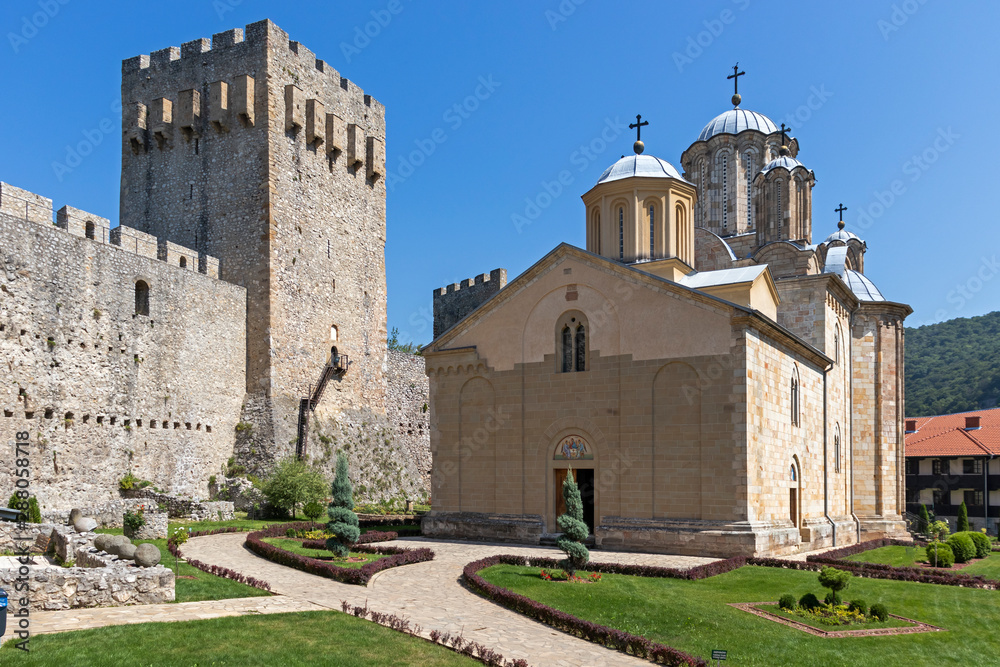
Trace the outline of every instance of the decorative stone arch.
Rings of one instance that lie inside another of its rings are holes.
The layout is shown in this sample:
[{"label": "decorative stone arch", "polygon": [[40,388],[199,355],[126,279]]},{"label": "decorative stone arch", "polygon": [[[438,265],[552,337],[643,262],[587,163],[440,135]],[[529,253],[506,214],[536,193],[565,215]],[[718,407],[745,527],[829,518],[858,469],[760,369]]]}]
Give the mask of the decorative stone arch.
[{"label": "decorative stone arch", "polygon": [[496,434],[501,425],[499,415],[496,409],[496,393],[492,383],[484,377],[474,375],[464,383],[459,391],[459,435],[457,445],[459,504],[460,511],[493,512],[496,508],[497,478],[497,459]]},{"label": "decorative stone arch", "polygon": [[611,210],[611,225],[616,244],[617,256],[620,261],[629,256],[632,245],[630,240],[634,226],[630,203],[626,198],[618,198],[612,201]]},{"label": "decorative stone arch", "polygon": [[694,254],[692,233],[693,225],[688,223],[688,213],[684,202],[675,202],[673,214],[674,224],[674,236],[676,244],[676,256],[683,261],[689,264],[694,264]]},{"label": "decorative stone arch", "polygon": [[789,383],[790,413],[790,421],[793,426],[801,426],[801,396],[802,392],[800,375],[797,363],[793,362]]},{"label": "decorative stone arch", "polygon": [[792,456],[789,467],[789,471],[786,480],[789,491],[788,509],[789,511],[789,520],[793,527],[801,528],[802,504],[802,468],[797,454]]},{"label": "decorative stone arch", "polygon": [[740,180],[740,185],[742,192],[740,199],[743,208],[740,219],[746,226],[746,230],[751,230],[755,227],[754,200],[754,179],[764,164],[760,155],[760,151],[755,143],[745,143],[739,147],[740,161],[740,169],[743,176]]},{"label": "decorative stone arch", "polygon": [[140,315],[149,316],[150,312],[150,283],[147,279],[139,277],[135,280],[134,287],[134,316]]},{"label": "decorative stone arch", "polygon": [[601,212],[599,207],[595,206],[590,210],[588,234],[588,250],[596,254],[601,254],[602,246]]},{"label": "decorative stone arch", "polygon": [[640,233],[636,235],[644,241],[640,246],[639,256],[645,254],[651,259],[666,256],[669,252],[665,232],[667,228],[661,198],[654,196],[649,196],[642,203],[642,213],[640,217]]},{"label": "decorative stone arch", "polygon": [[555,325],[555,360],[557,373],[576,372],[582,372],[590,369],[590,359],[589,349],[590,327],[589,321],[585,313],[576,309],[566,311],[557,318]]},{"label": "decorative stone arch", "polygon": [[729,216],[729,203],[736,194],[736,187],[735,178],[730,178],[730,173],[734,173],[734,147],[727,144],[718,148],[714,154],[712,162],[713,175],[710,180],[718,187],[718,199],[721,209],[718,217],[719,227],[719,233],[726,236],[735,226],[735,218]]},{"label": "decorative stone arch", "polygon": [[[590,489],[580,488],[585,507],[589,504],[592,509],[591,528],[596,528],[602,513],[602,502],[607,506],[608,499],[601,496],[611,493],[615,486],[614,471],[602,467],[602,455],[606,450],[606,439],[598,427],[586,418],[564,417],[553,422],[540,439],[537,451],[546,461],[546,511],[543,516],[547,527],[546,532],[560,532],[556,522],[562,492],[560,480],[565,479],[568,470],[572,468],[579,484],[583,476],[591,481]],[[567,458],[562,456],[564,446],[568,446],[570,439],[580,443],[585,456],[578,458]],[[582,476],[577,471],[587,471]]]}]

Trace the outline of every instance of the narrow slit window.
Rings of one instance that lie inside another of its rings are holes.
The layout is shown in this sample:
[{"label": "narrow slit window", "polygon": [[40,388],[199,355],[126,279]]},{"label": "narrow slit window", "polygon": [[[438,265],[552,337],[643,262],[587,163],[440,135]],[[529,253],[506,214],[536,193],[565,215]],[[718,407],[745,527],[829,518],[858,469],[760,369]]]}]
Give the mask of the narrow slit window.
[{"label": "narrow slit window", "polygon": [[650,240],[649,247],[649,253],[651,260],[655,255],[655,207],[652,205],[649,206],[649,236]]},{"label": "narrow slit window", "polygon": [[624,208],[620,206],[619,211],[619,255],[621,261],[624,257]]},{"label": "narrow slit window", "polygon": [[149,285],[144,281],[140,280],[135,283],[135,315],[149,315]]},{"label": "narrow slit window", "polygon": [[586,371],[586,334],[584,324],[580,324],[577,328],[575,334],[575,371]]},{"label": "narrow slit window", "polygon": [[573,356],[572,333],[570,328],[567,324],[562,331],[562,372],[571,372],[573,368]]}]

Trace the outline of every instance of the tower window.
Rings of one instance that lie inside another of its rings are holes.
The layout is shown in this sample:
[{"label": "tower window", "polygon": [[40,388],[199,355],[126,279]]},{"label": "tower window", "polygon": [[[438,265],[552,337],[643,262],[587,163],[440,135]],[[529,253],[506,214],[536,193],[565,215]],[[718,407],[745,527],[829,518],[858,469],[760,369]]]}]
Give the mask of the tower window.
[{"label": "tower window", "polygon": [[575,371],[584,371],[586,368],[586,335],[584,325],[581,323],[577,328],[575,334]]},{"label": "tower window", "polygon": [[620,206],[619,211],[619,252],[620,260],[624,260],[624,208]]},{"label": "tower window", "polygon": [[558,370],[563,373],[587,371],[587,324],[579,314],[565,314],[557,323],[556,335],[557,350],[559,357]]},{"label": "tower window", "polygon": [[91,239],[95,239],[95,224],[91,221],[87,221],[85,231],[86,238]]},{"label": "tower window", "polygon": [[722,229],[727,232],[728,228],[728,156],[724,155],[722,157],[722,182],[723,186],[722,191]]},{"label": "tower window", "polygon": [[753,156],[748,151],[745,155],[744,165],[745,171],[746,205],[746,221],[747,229],[753,228],[753,214],[751,193],[752,189],[753,165]]},{"label": "tower window", "polygon": [[573,350],[572,331],[568,325],[562,329],[562,372],[571,372],[573,369]]},{"label": "tower window", "polygon": [[149,286],[145,281],[139,280],[135,283],[135,315],[149,315]]},{"label": "tower window", "polygon": [[187,266],[187,261],[186,257],[180,257],[179,260],[179,264],[180,268],[186,268]]},{"label": "tower window", "polygon": [[649,234],[650,241],[649,248],[650,258],[652,259],[655,255],[655,209],[654,205],[649,205],[649,227],[650,225]]}]

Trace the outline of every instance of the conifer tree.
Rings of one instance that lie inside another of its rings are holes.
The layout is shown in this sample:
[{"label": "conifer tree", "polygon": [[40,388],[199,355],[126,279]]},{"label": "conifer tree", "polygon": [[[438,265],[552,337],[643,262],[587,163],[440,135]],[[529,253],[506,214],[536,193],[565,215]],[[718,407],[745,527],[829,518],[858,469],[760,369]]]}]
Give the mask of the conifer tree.
[{"label": "conifer tree", "polygon": [[563,533],[556,546],[567,554],[567,558],[560,562],[560,565],[568,575],[573,576],[577,570],[586,565],[589,560],[589,552],[583,543],[589,535],[589,530],[583,519],[583,506],[580,492],[570,468],[563,484],[562,492],[566,507],[566,513],[557,518],[557,522]]},{"label": "conifer tree", "polygon": [[326,548],[339,557],[344,558],[349,555],[349,547],[357,542],[360,535],[358,516],[353,512],[354,503],[352,486],[348,474],[348,465],[346,457],[343,453],[338,453],[336,473],[331,489],[332,501],[328,507],[327,513],[330,520],[327,526],[329,530],[334,536],[326,539]]},{"label": "conifer tree", "polygon": [[959,509],[957,521],[957,532],[965,532],[970,530],[967,507],[965,502],[963,501]]},{"label": "conifer tree", "polygon": [[922,504],[919,515],[920,519],[918,528],[919,532],[924,533],[928,531],[930,524],[930,517],[926,505]]}]

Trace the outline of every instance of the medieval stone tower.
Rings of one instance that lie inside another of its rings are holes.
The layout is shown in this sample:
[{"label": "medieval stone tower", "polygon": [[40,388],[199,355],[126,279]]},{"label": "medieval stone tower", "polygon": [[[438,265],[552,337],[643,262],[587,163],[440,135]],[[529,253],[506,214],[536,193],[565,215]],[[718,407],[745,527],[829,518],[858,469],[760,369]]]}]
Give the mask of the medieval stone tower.
[{"label": "medieval stone tower", "polygon": [[121,223],[220,259],[220,279],[246,288],[246,395],[236,447],[238,456],[253,467],[295,450],[299,403],[317,382],[334,346],[351,360],[347,372],[330,384],[316,410],[320,419],[370,424],[386,410],[385,158],[385,108],[268,20],[236,29],[125,60],[122,71],[123,134],[122,143]]}]

